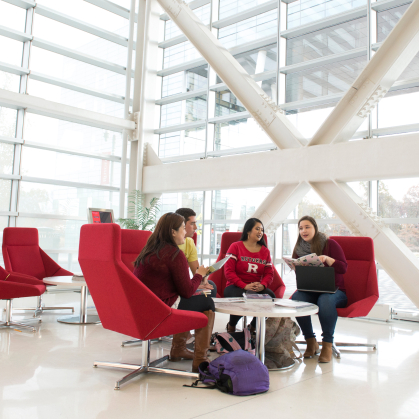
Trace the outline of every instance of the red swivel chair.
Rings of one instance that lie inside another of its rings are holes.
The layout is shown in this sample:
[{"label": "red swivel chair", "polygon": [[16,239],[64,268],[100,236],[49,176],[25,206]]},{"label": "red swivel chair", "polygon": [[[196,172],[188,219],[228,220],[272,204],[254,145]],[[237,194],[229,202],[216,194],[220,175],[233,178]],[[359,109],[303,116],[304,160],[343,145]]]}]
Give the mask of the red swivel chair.
[{"label": "red swivel chair", "polygon": [[[346,317],[350,318],[367,316],[377,301],[379,297],[377,274],[374,253],[374,244],[372,239],[368,237],[331,236],[330,238],[336,241],[342,248],[348,263],[348,269],[344,276],[345,285],[348,302],[346,307],[337,309],[338,317]],[[337,347],[366,347],[376,349],[376,344],[339,343],[335,343],[333,349],[335,356],[340,359],[340,353]]]},{"label": "red swivel chair", "polygon": [[[225,257],[228,249],[232,243],[239,241],[242,233],[238,232],[226,232],[222,234],[220,252],[218,257],[217,262]],[[224,290],[225,289],[227,280],[224,274],[224,269],[221,269],[211,274],[210,278],[217,286],[217,295],[224,297]],[[274,276],[273,281],[269,287],[275,294],[277,298],[282,298],[284,294],[286,288],[279,274],[273,265],[274,272]],[[266,234],[265,236],[264,234],[265,242],[268,243]]]},{"label": "red swivel chair", "polygon": [[144,247],[149,237],[151,236],[152,232],[150,231],[137,230],[121,229],[121,260],[133,273],[134,269],[134,262]]},{"label": "red swivel chair", "polygon": [[207,323],[207,317],[201,313],[172,309],[165,304],[138,279],[125,265],[121,259],[121,228],[116,224],[87,225],[82,226],[80,234],[79,261],[83,274],[104,328],[110,330],[142,340],[142,364],[138,365],[106,362],[94,362],[94,366],[104,366],[132,370],[128,375],[116,382],[115,389],[119,389],[121,385],[142,373],[153,372],[172,374],[191,377],[198,377],[198,373],[161,368],[156,366],[168,359],[168,355],[150,363],[150,340],[166,336],[204,327]]},{"label": "red swivel chair", "polygon": [[[42,281],[44,277],[63,276],[72,276],[72,273],[62,268],[42,250],[39,246],[38,230],[35,228],[30,228],[8,227],[3,230],[3,239],[2,250],[5,267],[7,271],[29,275]],[[74,307],[46,307],[42,305],[42,296],[38,296],[38,302],[34,317],[40,314],[45,310],[59,310],[68,309],[74,311]]]},{"label": "red swivel chair", "polygon": [[[0,267],[0,300],[6,300],[6,321],[4,322],[0,321],[0,327],[16,328],[30,328],[34,332],[37,330],[33,327],[23,323],[12,322],[12,299],[19,298],[37,296],[41,296],[45,291],[46,287],[42,282],[35,278],[25,275],[13,273],[9,273]],[[37,321],[41,323],[41,320]]]},{"label": "red swivel chair", "polygon": [[[134,262],[144,247],[148,239],[152,233],[151,231],[135,230],[125,229],[121,229],[121,259],[127,268],[132,272],[134,271]],[[137,344],[141,344],[143,342],[137,339],[131,340],[122,341],[121,347],[129,345]]]}]

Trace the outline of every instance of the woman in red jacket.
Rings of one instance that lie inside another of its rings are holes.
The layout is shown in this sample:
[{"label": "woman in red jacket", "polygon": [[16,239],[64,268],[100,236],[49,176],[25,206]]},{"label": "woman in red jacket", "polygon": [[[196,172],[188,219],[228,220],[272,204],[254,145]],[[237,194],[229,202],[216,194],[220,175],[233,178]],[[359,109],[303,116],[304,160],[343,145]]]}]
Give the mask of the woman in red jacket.
[{"label": "woman in red jacket", "polygon": [[[227,281],[226,287],[224,291],[224,297],[241,297],[247,291],[253,291],[260,294],[268,294],[275,299],[275,293],[268,288],[273,279],[273,271],[270,253],[266,245],[264,238],[264,228],[262,223],[259,219],[251,218],[245,223],[240,241],[234,243],[228,248],[227,255],[231,257],[224,266],[224,270]],[[230,319],[226,329],[230,333],[235,331],[237,323],[242,316],[230,315]],[[253,318],[250,327],[252,333],[255,329],[256,325],[256,318]]]},{"label": "woman in red jacket", "polygon": [[166,304],[170,307],[184,310],[201,312],[209,318],[207,326],[195,331],[195,349],[194,354],[186,348],[186,341],[190,331],[173,335],[172,347],[170,353],[170,361],[178,361],[182,359],[193,359],[192,370],[197,373],[200,362],[208,361],[207,354],[210,344],[210,339],[214,323],[215,309],[213,299],[204,295],[194,295],[208,270],[203,266],[199,266],[194,276],[190,280],[188,263],[184,253],[177,247],[184,243],[186,234],[184,217],[175,213],[167,213],[160,218],[153,233],[149,238],[145,246],[136,260],[134,274],[155,294]]},{"label": "woman in red jacket", "polygon": [[[347,262],[343,251],[339,244],[335,241],[326,237],[326,235],[318,231],[318,227],[315,219],[309,216],[304,216],[298,221],[299,235],[293,253],[292,258],[298,258],[312,253],[316,253],[325,266],[333,267],[335,271],[335,285],[340,288],[334,293],[324,293],[297,291],[293,294],[292,300],[303,301],[315,304],[319,307],[318,315],[322,330],[322,349],[319,357],[318,362],[330,362],[332,355],[332,349],[334,333],[337,320],[337,312],[336,308],[346,307],[347,301],[343,276],[346,272],[347,268]],[[304,358],[311,358],[319,353],[319,345],[314,334],[310,315],[309,316],[296,317],[307,343],[307,348],[304,354]]]}]

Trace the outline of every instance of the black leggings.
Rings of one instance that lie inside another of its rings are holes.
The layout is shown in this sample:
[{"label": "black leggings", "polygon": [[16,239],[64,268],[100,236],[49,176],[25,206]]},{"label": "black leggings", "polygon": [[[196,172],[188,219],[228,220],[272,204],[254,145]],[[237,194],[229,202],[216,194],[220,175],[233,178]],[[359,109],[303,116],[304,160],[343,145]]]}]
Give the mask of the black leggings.
[{"label": "black leggings", "polygon": [[215,311],[214,302],[210,296],[200,295],[192,296],[192,297],[188,299],[181,297],[178,307],[178,309],[182,310],[200,312],[208,311],[210,310]]},{"label": "black leggings", "polygon": [[[234,285],[229,285],[231,286],[226,287],[224,291],[224,297],[226,298],[237,297],[242,297],[246,290],[245,290]],[[232,326],[236,326],[238,322],[242,317],[243,316],[231,315],[230,314],[229,324]],[[269,294],[272,298],[276,298],[276,297],[273,291],[267,288],[263,290],[256,293],[261,294]],[[254,317],[251,322],[251,324],[255,329],[256,327],[256,317]]]}]

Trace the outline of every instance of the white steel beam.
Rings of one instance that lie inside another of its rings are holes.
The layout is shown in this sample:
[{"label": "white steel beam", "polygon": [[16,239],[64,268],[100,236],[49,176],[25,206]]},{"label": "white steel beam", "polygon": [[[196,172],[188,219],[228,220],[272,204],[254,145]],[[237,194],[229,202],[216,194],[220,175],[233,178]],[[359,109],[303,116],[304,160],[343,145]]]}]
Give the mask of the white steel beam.
[{"label": "white steel beam", "polygon": [[371,7],[374,10],[378,12],[380,11],[387,10],[391,8],[394,8],[402,5],[409,4],[413,1],[411,0],[380,0],[382,1],[372,2]]},{"label": "white steel beam", "polygon": [[362,201],[348,185],[334,182],[315,182],[310,184],[313,188],[326,203],[355,235],[371,237],[374,242],[375,257],[379,263],[414,304],[419,308],[419,261],[413,254],[390,229],[385,226],[380,218],[373,213],[370,208],[363,204]]},{"label": "white steel beam", "polygon": [[0,135],[0,141],[1,143],[14,144],[22,144],[25,142],[21,139],[11,137],[3,136]]},{"label": "white steel beam", "polygon": [[265,199],[260,205],[252,216],[261,220],[264,225],[266,234],[269,236],[275,233],[276,231],[292,211],[300,202],[311,188],[309,184],[303,181],[298,184],[290,184],[286,185],[282,184],[278,184]]},{"label": "white steel beam", "polygon": [[346,93],[311,140],[309,145],[327,144],[350,139],[376,104],[387,92],[419,51],[419,1],[414,1],[390,33],[384,42]]},{"label": "white steel beam", "polygon": [[[194,10],[203,6],[210,3],[211,0],[194,0],[190,2],[189,1],[188,5],[191,10]],[[160,19],[163,20],[170,20],[170,16],[166,13],[164,13],[160,15]]]},{"label": "white steel beam", "polygon": [[113,192],[119,192],[119,188],[110,186],[101,185],[86,183],[67,181],[55,179],[40,178],[27,176],[20,176],[22,182],[27,182],[45,184],[57,185],[61,186],[88,189],[101,190]]},{"label": "white steel beam", "polygon": [[34,37],[32,41],[32,45],[61,55],[99,67],[103,68],[110,71],[124,75],[126,74],[126,68],[117,64],[88,55],[69,48],[63,47],[57,44],[35,37]]},{"label": "white steel beam", "polygon": [[20,180],[21,178],[21,176],[20,175],[8,174],[4,174],[0,173],[0,179],[7,180]]},{"label": "white steel beam", "polygon": [[22,8],[25,9],[27,9],[35,7],[36,3],[32,0],[3,0],[6,2]]},{"label": "white steel beam", "polygon": [[132,121],[103,114],[50,101],[37,97],[8,91],[4,89],[0,89],[0,106],[4,106],[16,109],[24,109],[29,112],[64,120],[119,132],[124,129],[135,130],[135,123]]},{"label": "white steel beam", "polygon": [[[129,19],[130,14],[129,10],[119,5],[107,0],[83,0],[94,5],[110,12],[124,18]],[[135,22],[137,22],[137,16],[135,13]]]},{"label": "white steel beam", "polygon": [[128,44],[128,39],[115,33],[105,30],[101,28],[82,21],[47,7],[37,3],[35,10],[36,14],[38,14],[64,24],[91,34],[107,40],[109,41],[126,47]]},{"label": "white steel beam", "polygon": [[[278,181],[282,184],[297,184],[303,181],[324,182],[334,179],[345,182],[383,179],[418,177],[417,157],[419,153],[419,134],[408,134],[398,136],[384,137],[362,141],[356,141],[298,149],[290,149],[222,157],[218,159],[207,159],[168,164],[159,167],[153,166],[144,168],[144,192],[166,192],[241,188],[263,186],[274,186]],[[250,167],[264,167],[261,171],[247,169]],[[231,167],[235,168],[233,177]]]},{"label": "white steel beam", "polygon": [[4,62],[0,62],[0,70],[3,71],[7,72],[20,76],[29,74],[29,70],[22,67],[9,64]]},{"label": "white steel beam", "polygon": [[243,68],[221,44],[209,30],[184,3],[176,0],[158,0],[160,4],[220,77],[234,94],[263,128],[274,143],[280,148],[297,148],[306,143],[305,139],[291,123],[273,101],[265,93],[261,88],[246,72]]},{"label": "white steel beam", "polygon": [[4,36],[14,40],[22,42],[31,41],[33,37],[23,32],[19,31],[3,26],[0,25],[0,36]]},{"label": "white steel beam", "polygon": [[28,78],[50,84],[82,93],[93,96],[103,99],[119,103],[124,103],[124,97],[94,89],[88,88],[82,85],[68,82],[68,81],[47,75],[36,72],[31,71]]}]

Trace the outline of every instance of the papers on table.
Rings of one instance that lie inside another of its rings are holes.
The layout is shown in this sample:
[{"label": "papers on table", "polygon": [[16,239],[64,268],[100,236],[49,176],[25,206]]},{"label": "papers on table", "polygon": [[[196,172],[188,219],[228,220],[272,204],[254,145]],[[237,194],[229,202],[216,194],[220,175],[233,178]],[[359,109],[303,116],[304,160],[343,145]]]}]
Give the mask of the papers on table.
[{"label": "papers on table", "polygon": [[246,300],[242,297],[232,297],[230,298],[212,298],[215,303],[244,303],[245,301]]}]

